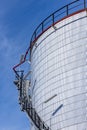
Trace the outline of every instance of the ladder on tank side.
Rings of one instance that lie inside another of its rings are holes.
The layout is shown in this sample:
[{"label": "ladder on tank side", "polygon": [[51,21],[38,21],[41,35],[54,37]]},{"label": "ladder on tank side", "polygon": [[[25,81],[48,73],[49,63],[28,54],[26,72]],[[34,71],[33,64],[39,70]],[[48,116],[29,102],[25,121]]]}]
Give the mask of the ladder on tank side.
[{"label": "ladder on tank side", "polygon": [[42,121],[42,120],[36,111],[34,107],[33,109],[31,97],[29,94],[29,99],[27,98],[25,84],[24,86],[25,82],[24,84],[25,81],[23,77],[25,77],[23,75],[23,71],[21,71],[21,76],[17,75],[16,76],[16,81],[15,79],[14,83],[17,87],[19,92],[19,103],[21,106],[21,110],[26,112],[30,118],[33,122],[36,127],[40,130],[50,130],[50,128],[46,125],[44,121]]}]

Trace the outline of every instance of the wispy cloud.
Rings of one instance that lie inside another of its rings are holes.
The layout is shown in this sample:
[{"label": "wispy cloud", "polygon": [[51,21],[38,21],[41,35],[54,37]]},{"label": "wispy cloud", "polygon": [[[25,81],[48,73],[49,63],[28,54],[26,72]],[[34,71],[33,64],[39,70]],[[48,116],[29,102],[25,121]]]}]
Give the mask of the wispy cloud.
[{"label": "wispy cloud", "polygon": [[[0,130],[20,130],[24,129],[29,130],[28,123],[29,123],[27,119],[26,121],[26,115],[22,114],[21,113],[19,104],[18,106],[17,98],[18,100],[17,96],[18,96],[15,88],[14,90],[13,79],[14,77],[12,69],[13,65],[17,63],[15,62],[18,62],[19,54],[20,56],[22,49],[23,51],[23,46],[17,43],[20,43],[20,39],[18,42],[16,38],[16,41],[14,37],[9,37],[9,29],[6,24],[5,25],[2,17],[2,20],[0,22],[0,71],[1,69],[0,76],[0,108],[0,112],[1,110],[0,117]],[[26,122],[27,120],[27,124],[21,123],[22,122]]]}]

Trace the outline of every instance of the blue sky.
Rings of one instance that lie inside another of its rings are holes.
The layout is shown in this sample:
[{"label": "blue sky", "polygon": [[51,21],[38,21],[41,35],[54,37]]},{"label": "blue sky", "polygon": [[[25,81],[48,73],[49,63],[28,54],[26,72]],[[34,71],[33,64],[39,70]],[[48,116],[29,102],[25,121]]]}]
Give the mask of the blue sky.
[{"label": "blue sky", "polygon": [[24,113],[20,111],[20,107],[18,103],[18,93],[14,84],[13,85],[14,76],[15,78],[12,68],[15,64],[19,62],[20,56],[21,54],[25,53],[25,52],[29,45],[30,38],[34,30],[40,22],[54,11],[61,7],[61,6],[66,4],[69,2],[74,1],[72,0],[0,0],[0,71],[1,69],[0,74],[0,130],[29,130],[29,121],[25,113]]}]

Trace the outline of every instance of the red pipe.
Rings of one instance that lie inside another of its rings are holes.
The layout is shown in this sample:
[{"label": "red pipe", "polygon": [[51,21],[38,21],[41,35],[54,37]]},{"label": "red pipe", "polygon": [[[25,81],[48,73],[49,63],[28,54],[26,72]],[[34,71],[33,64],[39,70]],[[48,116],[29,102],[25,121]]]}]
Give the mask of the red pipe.
[{"label": "red pipe", "polygon": [[26,52],[24,58],[24,60],[20,63],[14,66],[13,69],[16,74],[17,74],[16,68],[23,64],[26,60],[26,58],[30,49],[30,45]]}]

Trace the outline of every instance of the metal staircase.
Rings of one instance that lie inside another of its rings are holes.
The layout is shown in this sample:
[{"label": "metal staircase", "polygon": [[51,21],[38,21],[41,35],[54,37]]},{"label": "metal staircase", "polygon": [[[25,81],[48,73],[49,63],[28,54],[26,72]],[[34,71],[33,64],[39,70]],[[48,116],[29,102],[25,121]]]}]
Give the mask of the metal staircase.
[{"label": "metal staircase", "polygon": [[19,92],[19,103],[21,106],[21,110],[26,112],[30,118],[33,122],[34,124],[38,129],[39,130],[50,130],[50,128],[46,125],[44,121],[42,121],[42,120],[36,111],[34,107],[33,109],[32,102],[32,100],[30,94],[28,99],[27,97],[26,90],[25,81],[23,73],[23,71],[21,71],[21,77],[17,72],[16,79],[14,82],[14,83],[17,87]]}]

